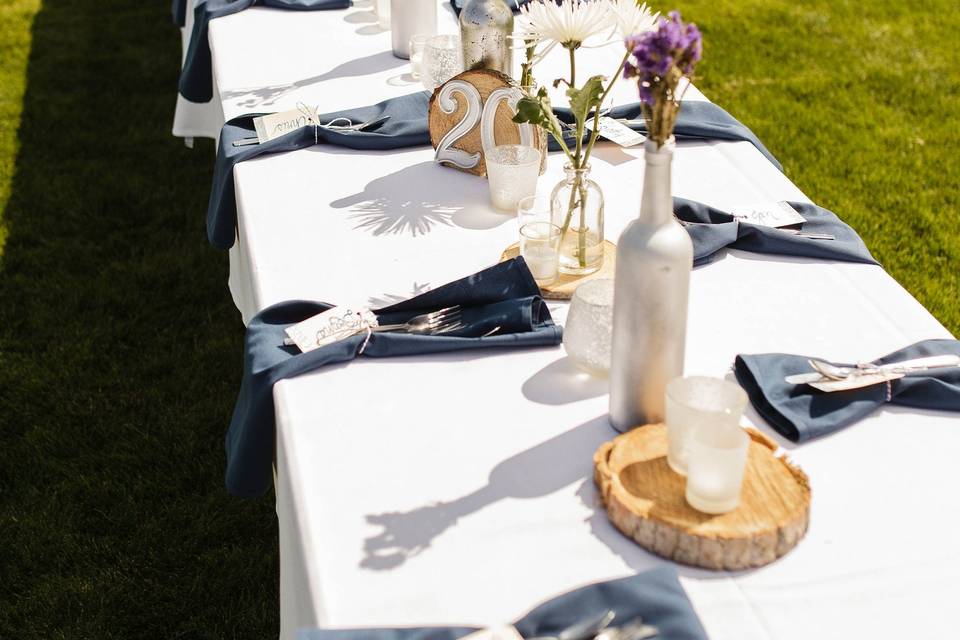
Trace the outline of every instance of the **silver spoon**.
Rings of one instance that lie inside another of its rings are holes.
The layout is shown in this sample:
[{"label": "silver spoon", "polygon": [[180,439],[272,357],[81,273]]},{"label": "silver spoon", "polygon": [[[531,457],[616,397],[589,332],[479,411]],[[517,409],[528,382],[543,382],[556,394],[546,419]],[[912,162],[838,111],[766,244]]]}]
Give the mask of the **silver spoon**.
[{"label": "silver spoon", "polygon": [[949,354],[943,355],[923,357],[900,362],[883,365],[869,365],[861,367],[841,367],[821,360],[813,359],[807,360],[812,368],[826,378],[833,380],[842,380],[854,375],[860,375],[868,373],[906,373],[924,371],[929,369],[960,366],[960,356]]},{"label": "silver spoon", "polygon": [[606,610],[599,615],[583,620],[568,627],[562,631],[556,636],[543,636],[527,639],[528,640],[591,640],[610,624],[615,617],[615,613],[611,610]]}]

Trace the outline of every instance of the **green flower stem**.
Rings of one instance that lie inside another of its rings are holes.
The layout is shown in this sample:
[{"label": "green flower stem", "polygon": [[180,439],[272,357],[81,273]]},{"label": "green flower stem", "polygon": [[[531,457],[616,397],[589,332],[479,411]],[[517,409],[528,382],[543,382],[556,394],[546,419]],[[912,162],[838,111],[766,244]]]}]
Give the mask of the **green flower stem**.
[{"label": "green flower stem", "polygon": [[628,49],[609,84],[606,88],[594,110],[594,125],[592,130],[590,139],[588,143],[583,161],[584,167],[588,163],[594,145],[599,134],[599,128],[600,114],[603,104],[610,93],[620,75],[620,71],[624,66],[628,60],[631,53]]}]

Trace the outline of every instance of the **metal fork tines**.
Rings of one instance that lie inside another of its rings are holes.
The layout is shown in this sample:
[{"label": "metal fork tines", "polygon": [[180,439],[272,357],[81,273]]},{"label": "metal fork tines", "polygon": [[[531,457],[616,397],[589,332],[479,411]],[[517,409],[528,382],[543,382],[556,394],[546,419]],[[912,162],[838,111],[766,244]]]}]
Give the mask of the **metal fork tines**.
[{"label": "metal fork tines", "polygon": [[372,327],[373,332],[400,331],[408,333],[433,335],[447,333],[462,328],[461,317],[461,306],[452,306],[433,312],[416,316],[404,323]]}]

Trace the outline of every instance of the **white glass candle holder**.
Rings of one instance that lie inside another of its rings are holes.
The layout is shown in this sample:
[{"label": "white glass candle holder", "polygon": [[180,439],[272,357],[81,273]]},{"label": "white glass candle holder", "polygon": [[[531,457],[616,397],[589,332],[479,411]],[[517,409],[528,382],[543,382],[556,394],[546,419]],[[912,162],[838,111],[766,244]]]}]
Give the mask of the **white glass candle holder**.
[{"label": "white glass candle holder", "polygon": [[423,55],[427,40],[430,36],[423,34],[417,34],[411,38],[409,46],[411,73],[412,78],[416,80],[420,78]]},{"label": "white glass candle holder", "polygon": [[391,23],[390,14],[391,16],[391,0],[373,0],[374,12],[377,18],[378,26],[382,29],[386,30],[390,29]]},{"label": "white glass candle holder", "polygon": [[574,292],[564,328],[563,345],[568,355],[575,364],[593,375],[604,377],[609,375],[611,358],[612,317],[614,288],[612,279],[598,279],[582,283]]},{"label": "white glass candle holder", "polygon": [[426,90],[431,91],[463,71],[463,56],[459,36],[453,35],[438,35],[429,37],[425,45],[420,72],[422,84]]},{"label": "white glass candle holder", "polygon": [[666,387],[666,419],[668,435],[668,464],[676,472],[682,475],[687,474],[687,446],[694,431],[702,427],[712,428],[725,426],[738,428],[741,417],[748,401],[746,393],[737,385],[724,379],[700,376],[675,378]]},{"label": "white glass candle holder", "polygon": [[534,194],[536,190],[541,157],[539,150],[523,145],[499,145],[485,155],[486,168],[491,200],[494,207],[499,210],[512,213],[516,211],[521,200]]},{"label": "white glass candle holder", "polygon": [[561,233],[560,227],[548,222],[533,222],[520,228],[520,255],[524,257],[528,267],[538,285],[543,286],[553,283],[557,279],[559,272],[559,253]]},{"label": "white glass candle holder", "polygon": [[722,514],[733,510],[738,506],[748,457],[750,437],[738,426],[720,425],[701,425],[692,434],[687,445],[687,475],[685,496],[688,504],[698,511],[710,514]]},{"label": "white glass candle holder", "polygon": [[399,58],[408,59],[410,55],[409,48],[410,39],[417,34],[437,34],[438,26],[437,12],[438,8],[437,0],[391,0],[390,17],[390,24],[393,55]]}]

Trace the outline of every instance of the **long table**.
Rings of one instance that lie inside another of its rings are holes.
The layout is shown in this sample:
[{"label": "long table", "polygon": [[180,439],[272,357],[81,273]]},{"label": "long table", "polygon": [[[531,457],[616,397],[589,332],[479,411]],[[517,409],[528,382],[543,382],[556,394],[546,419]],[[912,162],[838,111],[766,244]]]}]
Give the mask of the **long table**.
[{"label": "long table", "polygon": [[[545,599],[592,581],[622,576],[665,562],[633,545],[607,522],[591,479],[591,456],[597,446],[616,435],[607,422],[607,382],[577,373],[560,348],[351,362],[279,383],[274,388],[277,418],[276,483],[281,562],[281,638],[293,638],[299,627],[503,623]],[[679,567],[682,583],[712,638],[751,639],[950,637],[955,631],[950,610],[960,582],[960,554],[953,543],[960,516],[951,488],[960,485],[960,432],[954,415],[886,408],[842,432],[798,447],[777,436],[751,408],[746,419],[780,443],[812,478],[811,530],[789,555],[763,569],[729,574]],[[230,254],[230,287],[244,321],[271,303],[297,298],[375,305],[398,300],[490,265],[517,236],[516,220],[490,210],[485,181],[434,164],[429,147],[376,153],[317,147],[237,164],[238,242]],[[950,336],[946,330],[881,268],[729,251],[692,274],[686,372],[726,376],[736,353],[784,351],[851,360],[870,359],[920,339]],[[344,11],[301,13],[256,8],[213,21],[210,31],[216,81],[226,119],[247,112],[292,108],[300,100],[324,111],[366,104],[417,90],[365,6]],[[768,200],[807,200],[805,195],[748,143],[683,142],[675,155],[674,193],[721,207]],[[595,152],[594,173],[607,198],[607,236],[614,240],[637,212],[643,175],[641,151],[604,144]],[[561,178],[561,157],[552,156],[539,188],[549,188]],[[614,51],[590,53],[600,72]],[[452,15],[442,9],[442,30],[454,30]],[[635,100],[625,82],[614,99]],[[562,323],[567,307],[555,303],[551,310]]]}]

